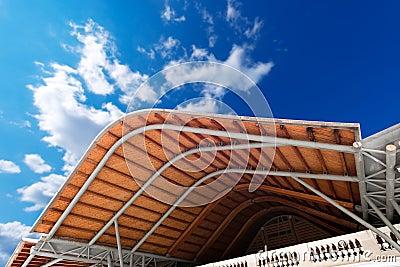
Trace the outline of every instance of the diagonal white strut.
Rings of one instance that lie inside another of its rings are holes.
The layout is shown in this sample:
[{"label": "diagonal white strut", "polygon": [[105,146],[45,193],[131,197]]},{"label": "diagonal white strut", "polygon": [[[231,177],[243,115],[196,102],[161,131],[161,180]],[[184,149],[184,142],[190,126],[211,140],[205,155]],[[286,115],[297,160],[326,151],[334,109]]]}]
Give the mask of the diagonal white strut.
[{"label": "diagonal white strut", "polygon": [[[291,176],[294,180],[301,184],[305,187],[326,200],[335,207],[347,215],[367,228],[378,235],[391,245],[398,251],[400,252],[400,246],[390,237],[385,234],[367,222],[350,211],[343,207],[333,200],[324,194],[308,184],[297,177],[293,175],[294,176]],[[368,201],[368,196],[364,195],[365,200]]]},{"label": "diagonal white strut", "polygon": [[[203,177],[197,181],[188,189],[186,191],[170,208],[153,226],[144,236],[141,240],[140,239],[132,249],[130,253],[135,253],[137,250],[168,216],[172,213],[177,206],[200,184],[211,178],[222,174],[233,173],[241,173],[257,175],[275,175],[273,171],[263,170],[259,170],[237,169],[226,169],[222,170],[216,171],[207,175]],[[301,176],[306,175],[301,173],[287,172],[287,176],[295,175],[296,174]],[[318,176],[325,176],[323,175],[307,174],[309,175]],[[351,178],[357,179],[355,176]]]},{"label": "diagonal white strut", "polygon": [[[264,143],[248,143],[250,144],[229,145],[225,146],[207,147],[201,147],[189,150],[173,158],[168,162],[162,166],[159,170],[150,177],[141,187],[124,205],[103,227],[92,239],[89,243],[89,245],[93,245],[104,233],[124,212],[158,177],[160,177],[163,172],[174,163],[182,159],[191,154],[202,152],[218,151],[227,150],[235,150],[257,148],[268,147],[272,144]],[[346,181],[355,182],[359,182],[358,177],[348,176],[333,175],[323,174],[299,173],[278,171],[267,171],[269,175],[280,176],[289,176],[295,174],[305,178],[321,179]]]},{"label": "diagonal white strut", "polygon": [[136,135],[153,130],[170,130],[195,133],[209,135],[239,139],[266,143],[280,145],[287,145],[330,150],[348,153],[357,153],[357,149],[353,147],[349,146],[333,144],[319,143],[311,141],[294,140],[292,139],[278,138],[270,136],[263,136],[244,133],[232,133],[224,131],[212,130],[208,129],[174,125],[170,124],[155,124],[138,128],[125,135],[114,144],[107,152],[103,158],[70,203],[46,237],[48,240],[52,238],[62,223],[71,211],[105,164],[119,146],[126,140]]}]

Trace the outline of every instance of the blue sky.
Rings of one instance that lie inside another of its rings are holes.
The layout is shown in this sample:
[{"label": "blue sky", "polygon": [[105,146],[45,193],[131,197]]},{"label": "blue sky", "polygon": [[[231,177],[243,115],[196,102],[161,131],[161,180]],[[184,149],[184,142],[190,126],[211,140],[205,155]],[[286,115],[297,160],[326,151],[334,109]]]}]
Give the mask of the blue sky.
[{"label": "blue sky", "polygon": [[[313,1],[309,0],[293,1],[165,1],[22,1],[0,0],[0,265],[4,264],[21,237],[26,236],[27,231],[95,135],[107,124],[125,112],[132,95],[142,82],[167,66],[194,60],[210,60],[230,65],[242,71],[255,81],[264,94],[275,117],[280,118],[347,122],[360,122],[364,137],[399,122],[397,99],[400,85],[399,64],[400,60],[399,1]],[[212,87],[191,87],[164,98],[159,107],[190,109],[221,113],[214,101],[227,102],[240,115],[251,115],[235,98]],[[183,102],[194,97],[190,104]]]}]

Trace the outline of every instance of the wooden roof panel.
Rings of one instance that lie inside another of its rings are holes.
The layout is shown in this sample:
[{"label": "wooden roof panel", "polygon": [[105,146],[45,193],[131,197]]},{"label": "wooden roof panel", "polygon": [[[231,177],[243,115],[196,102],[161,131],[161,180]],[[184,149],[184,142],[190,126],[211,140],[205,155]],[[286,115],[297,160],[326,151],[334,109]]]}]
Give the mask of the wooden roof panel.
[{"label": "wooden roof panel", "polygon": [[[177,154],[193,149],[206,139],[218,146],[246,142],[242,140],[189,132],[178,132],[170,130],[152,130],[129,139],[126,146],[118,148],[107,161],[56,233],[56,237],[67,237],[89,241],[104,225],[134,194],[140,187],[137,181],[145,181],[157,170]],[[359,128],[356,124],[327,123],[264,119],[219,115],[188,113],[165,110],[155,110],[128,115],[125,120],[120,120],[106,128],[96,139],[57,196],[40,218],[34,231],[46,233],[50,231],[52,223],[56,222],[68,205],[108,151],[118,139],[129,131],[148,125],[165,123],[202,129],[221,130],[232,132],[275,136],[282,138],[336,144],[351,145],[357,139]],[[233,210],[248,200],[263,196],[282,200],[250,205],[248,209],[235,215],[227,230],[238,231],[240,225],[246,224],[246,219],[260,208],[276,206],[289,207],[291,203],[301,203],[292,207],[311,214],[332,213],[325,220],[342,214],[311,198],[296,198],[296,194],[310,194],[309,190],[305,190],[302,186],[290,178],[282,176],[268,176],[263,184],[275,189],[273,193],[266,190],[231,192],[215,203],[193,208],[177,208],[146,241],[139,250],[163,254],[168,253],[176,257],[194,258],[199,249]],[[272,161],[272,170],[320,173],[356,175],[354,155],[347,153],[292,146],[280,146],[276,151],[272,148],[252,149],[237,151],[223,151],[193,154],[166,169],[161,175],[176,185],[190,186],[204,175],[226,167],[257,168],[268,168]],[[119,219],[122,244],[131,247],[157,222],[170,206],[145,193],[136,199]],[[359,196],[357,184],[339,181],[303,179],[309,184],[335,199],[359,205]],[[115,246],[115,229],[111,226],[97,242]],[[157,195],[175,199],[179,192],[161,191]],[[248,184],[254,175],[245,174],[237,184]],[[215,244],[216,248],[222,248],[224,242],[231,238],[231,233]],[[289,190],[293,194],[287,195],[279,190]],[[155,186],[162,188],[162,184],[156,181]],[[216,177],[204,183],[211,183]],[[198,218],[208,216],[208,220]],[[196,195],[201,200],[204,196]]]}]

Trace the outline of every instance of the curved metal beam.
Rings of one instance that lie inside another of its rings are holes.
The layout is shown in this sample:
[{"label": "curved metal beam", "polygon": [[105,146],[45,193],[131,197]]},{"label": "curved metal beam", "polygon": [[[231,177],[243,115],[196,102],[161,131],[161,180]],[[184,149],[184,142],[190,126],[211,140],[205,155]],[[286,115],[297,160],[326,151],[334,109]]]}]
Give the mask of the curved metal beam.
[{"label": "curved metal beam", "polygon": [[[48,239],[52,238],[56,231],[79,200],[91,183],[95,178],[105,164],[115,151],[124,141],[142,133],[153,130],[167,130],[184,131],[196,133],[203,133],[211,135],[231,137],[228,132],[222,131],[210,130],[201,128],[197,128],[184,126],[180,126],[168,124],[155,124],[141,127],[137,129],[133,130],[115,142],[112,146],[107,152],[78,192],[73,199],[66,209],[57,221],[46,237]],[[232,138],[256,141],[260,139],[260,136],[244,134],[242,133],[231,133],[236,136]],[[269,141],[273,141],[271,137],[266,137]],[[276,143],[270,142],[274,145]]]},{"label": "curved metal beam", "polygon": [[[132,248],[131,253],[134,253],[147,239],[157,228],[173,211],[197,186],[209,179],[213,177],[221,174],[232,173],[239,173],[258,174],[267,175],[270,171],[256,170],[234,169],[227,169],[223,170],[220,170],[209,174],[200,179],[193,184],[171,207],[153,226],[143,237],[143,238],[138,241],[136,245]],[[331,218],[337,221],[342,219],[333,216]],[[302,206],[306,209],[310,209],[310,208]],[[326,214],[324,216],[331,216]],[[292,205],[297,203],[291,203]],[[320,212],[323,214],[325,213]]]},{"label": "curved metal beam", "polygon": [[307,141],[279,138],[268,136],[264,136],[241,133],[232,133],[224,131],[214,130],[184,126],[181,126],[169,124],[154,124],[152,125],[144,126],[130,132],[117,141],[107,152],[84,184],[75,196],[74,198],[47,235],[47,239],[49,239],[53,236],[67,216],[92,182],[114,152],[124,141],[136,135],[153,130],[169,130],[202,134],[238,139],[267,143],[277,145],[286,145],[299,146],[317,149],[324,149],[350,153],[356,153],[358,150],[353,147],[342,145],[322,143]]},{"label": "curved metal beam", "polygon": [[[184,158],[189,155],[201,152],[209,152],[227,150],[235,150],[257,148],[275,146],[275,144],[265,143],[249,143],[247,144],[231,145],[216,147],[201,147],[190,150],[178,155],[165,164],[152,175],[140,188],[124,205],[105,225],[101,230],[96,233],[96,234],[89,243],[89,245],[93,245],[104,233],[113,223],[145,190],[156,179],[169,167],[174,163]],[[358,181],[358,177],[334,175],[322,174],[299,173],[295,173],[295,174],[305,178],[323,179],[332,180],[351,181],[355,182]],[[279,176],[289,176],[293,172],[270,171],[269,174]],[[248,136],[247,134],[240,134],[242,138]],[[123,139],[128,138],[126,139],[132,138],[127,135]],[[222,132],[220,131],[213,131],[216,132]],[[193,129],[199,129],[198,127]]]},{"label": "curved metal beam", "polygon": [[104,233],[113,223],[115,221],[123,214],[126,209],[130,207],[133,202],[156,180],[165,170],[176,162],[184,158],[189,155],[202,152],[220,151],[224,150],[243,149],[259,148],[266,147],[270,146],[270,144],[264,143],[251,143],[249,144],[229,145],[225,146],[201,147],[190,150],[176,156],[172,159],[166,163],[153,174],[140,188],[108,222],[104,226],[92,239],[89,243],[89,245],[93,245]]}]

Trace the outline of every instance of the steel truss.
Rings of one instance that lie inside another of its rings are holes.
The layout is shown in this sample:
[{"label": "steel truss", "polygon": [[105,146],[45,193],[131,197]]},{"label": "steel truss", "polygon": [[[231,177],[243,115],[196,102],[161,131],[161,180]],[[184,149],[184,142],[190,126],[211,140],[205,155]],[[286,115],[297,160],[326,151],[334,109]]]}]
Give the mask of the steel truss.
[{"label": "steel truss", "polygon": [[47,240],[43,238],[31,249],[30,256],[39,256],[48,257],[54,259],[43,266],[50,266],[62,260],[75,261],[87,263],[91,264],[91,266],[118,266],[141,267],[153,267],[163,265],[175,266],[179,263],[194,264],[196,263],[194,262],[175,258],[140,252],[132,253],[127,249],[104,246],[96,245],[89,246],[88,244],[84,243],[59,239],[55,239]]},{"label": "steel truss", "polygon": [[[256,175],[272,175],[290,177],[309,189],[355,220],[380,236],[400,252],[400,246],[385,234],[380,231],[366,221],[367,215],[371,215],[380,219],[390,228],[400,240],[400,235],[391,224],[390,211],[387,207],[389,204],[393,215],[393,209],[400,213],[400,208],[397,204],[395,196],[396,190],[388,191],[387,179],[390,185],[400,183],[399,178],[395,178],[391,169],[394,170],[393,157],[395,162],[396,149],[386,153],[389,164],[373,156],[372,153],[383,153],[379,151],[374,151],[370,149],[363,149],[361,143],[357,142],[352,146],[339,145],[264,136],[230,132],[166,124],[156,124],[135,129],[118,140],[109,150],[100,162],[51,230],[48,235],[44,236],[31,251],[31,256],[37,255],[54,258],[54,263],[61,259],[86,262],[94,265],[91,266],[154,266],[161,261],[176,263],[181,262],[195,264],[193,262],[162,256],[138,252],[139,248],[185,198],[200,184],[213,177],[227,173],[244,173]],[[302,173],[262,170],[252,170],[241,168],[218,170],[203,177],[194,183],[170,208],[136,244],[130,249],[122,248],[119,234],[118,219],[131,204],[170,166],[175,162],[182,159],[191,154],[202,152],[269,147],[274,146],[294,146],[330,150],[355,154],[358,177],[354,176]],[[253,141],[247,144],[236,144],[212,147],[199,147],[187,151],[175,157],[155,172],[152,176],[113,217],[105,225],[88,243],[81,243],[52,238],[55,233],[107,161],[118,147],[125,141],[134,136],[152,130],[170,130],[210,135],[248,141]],[[337,180],[342,181],[359,182],[364,220],[340,205],[316,189],[304,182],[299,178]],[[116,231],[117,248],[95,245],[97,241],[112,224]],[[375,173],[365,177],[363,156],[369,157],[384,167]],[[367,187],[370,183],[374,185],[377,190],[367,193]],[[386,182],[376,178],[386,172]],[[386,218],[381,211],[382,205],[386,205]]]},{"label": "steel truss", "polygon": [[390,144],[386,146],[384,150],[362,148],[362,153],[366,160],[365,162],[372,161],[372,164],[366,164],[370,166],[365,166],[374,171],[368,173],[365,179],[367,186],[367,191],[364,197],[368,203],[367,213],[375,219],[388,225],[385,221],[393,222],[395,209],[400,216],[400,210],[397,202],[400,201],[400,178],[396,166],[396,158],[398,150],[395,145]]}]

